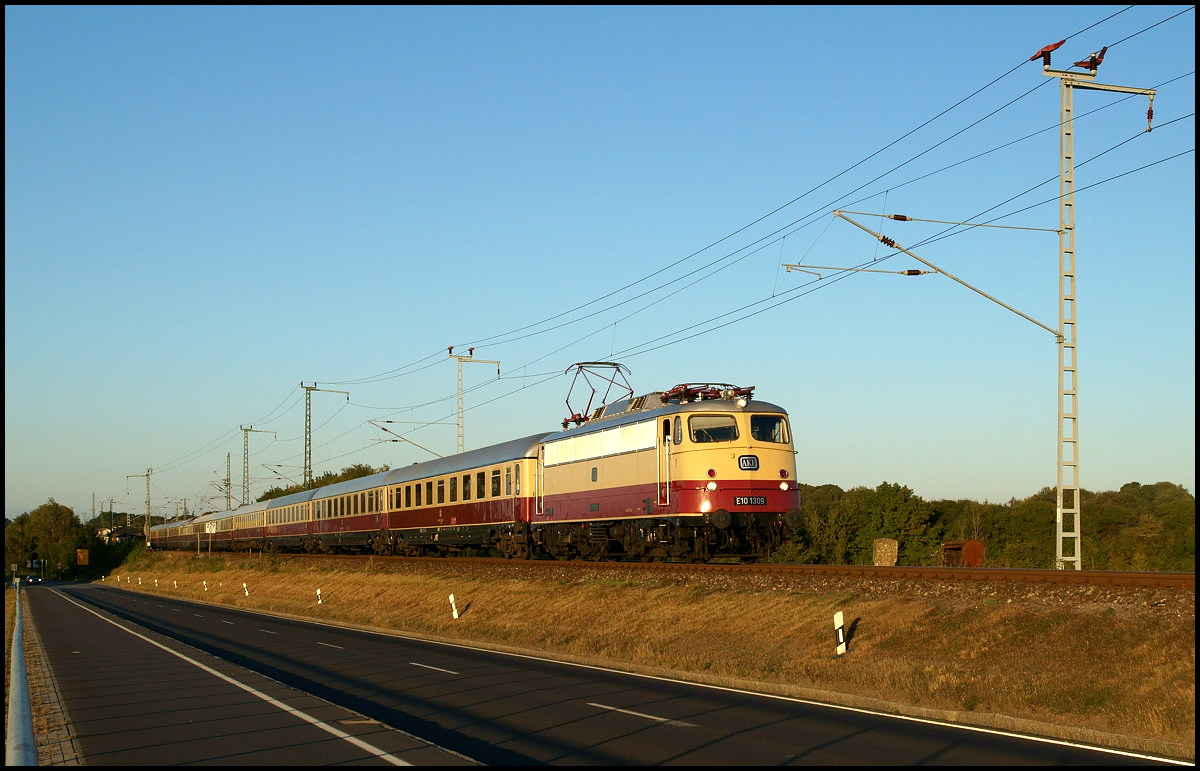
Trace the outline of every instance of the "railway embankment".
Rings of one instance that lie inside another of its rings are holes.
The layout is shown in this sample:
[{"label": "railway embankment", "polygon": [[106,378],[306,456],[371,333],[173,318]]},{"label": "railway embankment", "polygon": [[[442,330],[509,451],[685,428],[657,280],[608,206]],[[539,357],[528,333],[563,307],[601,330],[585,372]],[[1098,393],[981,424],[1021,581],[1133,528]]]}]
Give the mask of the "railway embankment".
[{"label": "railway embankment", "polygon": [[[1107,743],[1195,758],[1195,590],[1186,588],[973,582],[771,573],[733,573],[699,569],[645,570],[639,565],[591,565],[584,563],[377,559],[270,555],[194,555],[150,554],[124,565],[105,581],[133,590],[501,648],[537,651],[561,658],[645,672],[677,673],[684,678],[861,705],[905,705],[909,713],[1023,731]],[[846,618],[850,654],[835,660],[832,618],[837,610]],[[448,595],[454,594],[460,618],[453,619]]]}]

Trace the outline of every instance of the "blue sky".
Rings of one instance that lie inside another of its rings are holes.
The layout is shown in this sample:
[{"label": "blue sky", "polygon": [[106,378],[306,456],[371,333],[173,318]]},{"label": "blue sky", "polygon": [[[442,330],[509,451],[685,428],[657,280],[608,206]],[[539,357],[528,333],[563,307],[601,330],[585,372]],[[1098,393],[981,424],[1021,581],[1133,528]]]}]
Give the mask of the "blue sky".
[{"label": "blue sky", "polygon": [[[1054,484],[1056,353],[1053,336],[940,276],[852,275],[837,282],[780,270],[781,262],[852,266],[891,252],[828,213],[834,206],[960,222],[1058,174],[1058,85],[1030,62],[871,159],[748,228],[739,230],[859,162],[1007,72],[1040,48],[1110,16],[1120,7],[1019,8],[385,9],[5,9],[5,512],[10,517],[52,497],[90,513],[91,494],[124,502],[128,476],[152,467],[155,509],[209,495],[231,452],[236,498],[241,482],[242,424],[279,432],[251,436],[252,493],[302,472],[304,380],[352,393],[313,395],[315,472],[357,463],[402,465],[433,457],[411,445],[385,442],[367,420],[412,421],[391,427],[439,454],[453,453],[455,369],[444,349],[558,318],[479,346],[477,357],[502,360],[502,381],[488,366],[467,366],[467,448],[552,429],[566,415],[564,370],[574,361],[616,358],[629,366],[637,393],[708,379],[746,384],[793,416],[800,481],[851,486],[898,480],[923,495],[1005,500]],[[1195,201],[1194,152],[1078,194],[1081,480],[1090,490],[1167,480],[1195,489]],[[1059,67],[1111,43],[1100,81],[1159,89],[1154,132],[1144,135],[1146,100],[1099,93],[1076,94],[1078,161],[1132,140],[1078,170],[1079,188],[1195,148],[1195,11],[1122,41],[1185,7],[1135,7],[1070,39],[1054,59]],[[976,230],[921,247],[917,253],[1041,321],[1056,327],[1057,237],[1052,233]],[[937,233],[941,226],[888,222],[882,230],[905,246]],[[1000,222],[1054,229],[1053,201]],[[1054,181],[987,214],[992,218],[1055,197]],[[1045,132],[910,184],[902,184],[1045,128]],[[887,259],[884,269],[918,267],[904,256]],[[140,511],[145,482],[128,480]]]}]

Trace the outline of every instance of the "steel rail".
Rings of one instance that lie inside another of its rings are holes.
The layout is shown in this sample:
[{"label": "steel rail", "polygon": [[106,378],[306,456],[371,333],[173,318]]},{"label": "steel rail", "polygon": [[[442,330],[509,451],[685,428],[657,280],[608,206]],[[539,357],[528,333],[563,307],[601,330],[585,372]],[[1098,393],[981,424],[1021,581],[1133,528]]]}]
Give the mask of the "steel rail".
[{"label": "steel rail", "polygon": [[366,555],[306,555],[293,556],[363,560],[373,559],[410,563],[516,565],[527,564],[563,566],[572,569],[594,568],[678,572],[712,572],[741,574],[810,575],[808,576],[935,581],[1102,586],[1195,589],[1195,573],[1090,570],[1064,571],[1048,569],[938,567],[910,566],[808,565],[804,564],[758,563],[751,564],[715,563],[649,562],[539,559],[531,560],[510,560],[488,557],[417,557]]}]

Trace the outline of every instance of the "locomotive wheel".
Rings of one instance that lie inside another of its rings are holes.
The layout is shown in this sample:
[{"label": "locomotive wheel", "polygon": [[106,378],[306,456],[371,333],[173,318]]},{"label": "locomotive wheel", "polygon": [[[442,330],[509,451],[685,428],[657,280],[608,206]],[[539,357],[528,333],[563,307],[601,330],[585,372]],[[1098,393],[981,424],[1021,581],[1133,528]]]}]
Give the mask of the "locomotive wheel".
[{"label": "locomotive wheel", "polygon": [[714,526],[721,530],[727,529],[733,523],[733,518],[730,512],[722,508],[713,512],[711,516],[711,521]]}]

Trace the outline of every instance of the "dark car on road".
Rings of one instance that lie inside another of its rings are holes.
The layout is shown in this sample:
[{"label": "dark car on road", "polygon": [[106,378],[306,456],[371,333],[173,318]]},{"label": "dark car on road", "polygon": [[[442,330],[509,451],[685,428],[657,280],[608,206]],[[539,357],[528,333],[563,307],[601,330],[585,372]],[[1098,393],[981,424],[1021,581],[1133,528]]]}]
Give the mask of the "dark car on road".
[{"label": "dark car on road", "polygon": [[25,580],[26,585],[38,584],[41,583],[41,578],[36,575],[28,575]]}]

